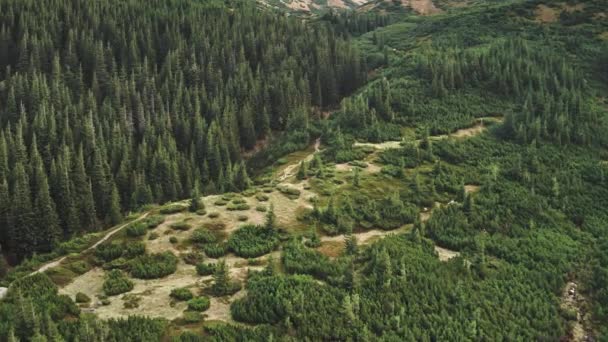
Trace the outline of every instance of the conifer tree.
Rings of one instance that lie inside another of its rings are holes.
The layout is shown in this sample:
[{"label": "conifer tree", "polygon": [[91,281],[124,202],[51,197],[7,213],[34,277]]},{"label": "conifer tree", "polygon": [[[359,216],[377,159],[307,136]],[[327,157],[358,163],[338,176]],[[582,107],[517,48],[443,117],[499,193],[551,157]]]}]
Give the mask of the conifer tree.
[{"label": "conifer tree", "polygon": [[228,266],[226,264],[225,260],[222,260],[216,264],[215,270],[213,275],[214,283],[212,287],[213,293],[217,296],[222,296],[228,294],[230,291],[231,284],[230,283],[230,278]]},{"label": "conifer tree", "polygon": [[190,212],[195,212],[200,209],[202,209],[202,202],[200,198],[200,193],[199,188],[197,183],[191,193],[191,197],[189,209]]},{"label": "conifer tree", "polygon": [[83,149],[82,146],[73,161],[71,169],[71,178],[72,184],[70,188],[71,192],[74,196],[78,214],[78,221],[80,225],[80,229],[84,231],[89,231],[95,229],[97,225],[97,218],[91,185],[85,170],[84,163]]},{"label": "conifer tree", "polygon": [[111,225],[115,225],[121,222],[123,219],[121,208],[120,198],[118,190],[115,184],[112,187],[110,194],[110,201],[108,211],[108,216],[107,220]]},{"label": "conifer tree", "polygon": [[273,203],[270,203],[270,205],[266,213],[264,227],[268,230],[273,230],[277,228],[276,217],[275,213],[274,212],[274,207]]},{"label": "conifer tree", "polygon": [[33,210],[29,186],[29,181],[23,165],[19,161],[16,165],[13,176],[14,182],[11,201],[10,228],[9,233],[12,250],[21,255],[28,255],[29,251],[33,250],[39,240],[35,226],[35,218]]}]

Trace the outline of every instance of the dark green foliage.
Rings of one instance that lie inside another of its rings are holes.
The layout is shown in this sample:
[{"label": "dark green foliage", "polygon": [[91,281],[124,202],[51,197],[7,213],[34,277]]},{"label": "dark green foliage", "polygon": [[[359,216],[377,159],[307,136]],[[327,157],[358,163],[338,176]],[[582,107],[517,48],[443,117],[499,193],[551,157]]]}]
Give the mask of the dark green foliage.
[{"label": "dark green foliage", "polygon": [[196,212],[201,209],[204,209],[204,203],[201,201],[200,194],[197,183],[194,189],[193,189],[190,202],[189,209],[190,212]]},{"label": "dark green foliage", "polygon": [[185,222],[175,222],[170,225],[170,228],[174,230],[185,231],[190,230],[192,227],[189,223]]},{"label": "dark green foliage", "polygon": [[160,341],[167,325],[166,321],[159,319],[153,319],[135,316],[131,316],[126,319],[112,319],[108,321],[109,335],[107,341],[133,341],[137,340],[154,341]]},{"label": "dark green foliage", "polygon": [[189,300],[187,304],[188,304],[188,309],[193,311],[202,312],[207,310],[210,306],[210,301],[208,297],[202,296],[201,297],[197,297]]},{"label": "dark green foliage", "polygon": [[257,200],[261,202],[265,202],[269,200],[269,196],[264,194],[257,194],[256,197]]},{"label": "dark green foliage", "polygon": [[206,276],[211,275],[215,272],[215,264],[207,263],[200,263],[196,265],[196,270],[198,275],[202,276]]},{"label": "dark green foliage", "polygon": [[146,218],[142,221],[147,227],[149,229],[153,229],[157,227],[165,221],[165,220],[164,216],[160,215],[151,215]]},{"label": "dark green foliage", "polygon": [[132,260],[129,264],[129,269],[132,276],[141,279],[150,279],[161,278],[173,273],[176,271],[178,259],[170,252],[165,252],[163,253],[140,256]]},{"label": "dark green foliage", "polygon": [[182,259],[186,264],[191,265],[196,265],[202,262],[205,258],[204,254],[198,251],[193,251],[195,252],[189,252],[185,254],[182,254]]},{"label": "dark green foliage", "polygon": [[323,227],[333,234],[345,233],[355,225],[368,226],[374,226],[386,230],[396,229],[404,224],[413,223],[418,214],[418,208],[410,203],[405,202],[398,193],[394,193],[393,195],[377,200],[361,195],[343,198],[337,207],[332,199],[326,208],[318,208],[311,213],[311,217],[327,226]]},{"label": "dark green foliage", "polygon": [[91,298],[89,297],[85,294],[81,292],[78,292],[75,297],[75,302],[78,303],[82,304],[91,302]]},{"label": "dark green foliage", "polygon": [[100,259],[106,262],[110,262],[119,258],[122,257],[129,259],[136,257],[145,253],[145,245],[143,242],[135,241],[134,242],[122,243],[105,243],[97,247],[95,251],[95,256]]},{"label": "dark green foliage", "polygon": [[327,279],[328,277],[337,276],[340,272],[339,266],[331,262],[328,257],[325,256],[313,249],[305,247],[300,241],[294,240],[287,244],[284,249],[282,256],[282,261],[286,271],[289,273],[309,274],[321,279]]},{"label": "dark green foliage", "polygon": [[[340,308],[343,294],[333,288],[319,284],[309,277],[305,276],[258,276],[249,280],[247,288],[248,295],[244,298],[235,301],[231,307],[231,312],[234,318],[238,321],[250,323],[277,323],[288,319],[300,338],[313,336],[324,339],[339,340],[345,339],[344,330],[344,320],[343,315],[334,313]],[[294,302],[289,301],[296,297]]]},{"label": "dark green foliage", "polygon": [[159,212],[164,215],[169,215],[174,214],[185,211],[187,208],[187,207],[177,204],[173,204],[175,205],[171,205],[161,208]]},{"label": "dark green foliage", "polygon": [[227,210],[234,211],[240,211],[249,210],[250,208],[250,206],[248,204],[244,203],[237,204],[233,203],[231,203],[227,206]]},{"label": "dark green foliage", "polygon": [[176,288],[171,291],[170,295],[171,297],[180,301],[187,301],[193,298],[193,295],[189,288]]},{"label": "dark green foliage", "polygon": [[139,237],[145,235],[147,232],[148,226],[144,223],[137,222],[130,225],[125,229],[127,236],[132,237]]},{"label": "dark green foliage", "polygon": [[[309,25],[270,11],[260,11],[249,2],[214,3],[179,0],[169,3],[137,1],[127,4],[114,0],[95,5],[85,1],[60,1],[48,8],[28,1],[2,0],[0,49],[0,114],[1,148],[0,183],[6,181],[12,224],[1,227],[15,227],[9,242],[3,235],[0,242],[19,257],[51,250],[62,237],[118,223],[125,211],[137,209],[148,203],[160,203],[190,197],[195,192],[243,191],[250,186],[249,167],[241,158],[240,150],[252,150],[261,138],[277,141],[256,156],[251,164],[264,164],[275,157],[305,146],[309,141],[311,106],[333,106],[344,96],[354,91],[365,79],[365,70],[357,49],[328,25]],[[23,20],[14,21],[14,12],[24,16]],[[235,37],[228,37],[225,32],[235,32]],[[160,213],[169,214],[171,210],[163,208]],[[196,202],[191,209],[199,210]]]},{"label": "dark green foliage", "polygon": [[190,324],[197,323],[203,320],[203,317],[199,312],[195,311],[185,311],[183,315],[183,319],[185,323]]},{"label": "dark green foliage", "polygon": [[238,256],[245,258],[255,258],[269,253],[275,249],[278,244],[278,234],[276,230],[254,225],[244,225],[231,235],[228,241],[229,248]]},{"label": "dark green foliage", "polygon": [[241,289],[240,283],[231,280],[229,269],[224,260],[222,260],[216,264],[214,268],[213,278],[214,282],[211,288],[211,291],[214,296],[220,296],[231,295],[235,293]]},{"label": "dark green foliage", "polygon": [[119,270],[112,270],[107,273],[103,286],[102,285],[105,295],[112,296],[120,294],[131,291],[134,286],[133,282],[127,278],[123,272]]},{"label": "dark green foliage", "polygon": [[211,258],[219,258],[226,255],[228,251],[228,247],[227,244],[223,243],[210,243],[202,246],[202,248],[206,255]]},{"label": "dark green foliage", "polygon": [[296,199],[300,197],[301,191],[292,187],[286,186],[280,186],[276,188],[279,190],[279,191],[290,199]]},{"label": "dark green foliage", "polygon": [[217,241],[217,237],[210,231],[204,228],[197,228],[192,234],[190,238],[192,242],[204,244],[209,243],[213,243]]}]

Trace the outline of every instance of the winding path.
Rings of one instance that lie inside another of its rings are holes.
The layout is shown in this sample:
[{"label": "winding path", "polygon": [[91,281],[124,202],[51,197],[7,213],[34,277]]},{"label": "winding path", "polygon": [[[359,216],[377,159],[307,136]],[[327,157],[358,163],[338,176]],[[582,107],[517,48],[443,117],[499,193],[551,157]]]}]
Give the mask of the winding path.
[{"label": "winding path", "polygon": [[[296,174],[296,168],[298,168],[301,162],[297,162],[285,168],[278,177],[278,182],[282,182]],[[320,151],[321,140],[322,139],[318,138],[315,141],[314,148],[314,152],[309,155],[301,161],[307,162],[311,161],[313,159],[314,155]]]},{"label": "winding path", "polygon": [[[82,253],[90,251],[94,249],[106,241],[115,234],[124,228],[132,223],[137,222],[145,218],[149,215],[149,212],[146,212],[134,220],[124,224],[108,232],[104,237],[88,248],[81,252]],[[59,266],[68,256],[67,255],[48,263],[42,266],[35,271],[29,274],[29,276],[44,272],[52,268]]]}]

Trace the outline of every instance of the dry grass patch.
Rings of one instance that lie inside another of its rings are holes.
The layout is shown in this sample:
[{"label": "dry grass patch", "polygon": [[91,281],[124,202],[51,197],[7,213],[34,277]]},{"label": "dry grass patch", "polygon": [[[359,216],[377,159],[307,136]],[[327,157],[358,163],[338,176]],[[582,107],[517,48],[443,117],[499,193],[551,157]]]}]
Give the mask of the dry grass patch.
[{"label": "dry grass patch", "polygon": [[435,250],[438,254],[439,260],[442,261],[447,261],[455,257],[459,256],[459,252],[436,246],[435,245]]},{"label": "dry grass patch", "polygon": [[476,185],[465,185],[464,188],[466,193],[476,193],[480,190],[480,186]]},{"label": "dry grass patch", "polygon": [[537,7],[537,8],[535,12],[536,17],[536,21],[542,23],[552,23],[557,21],[559,13],[554,9],[547,6],[543,4],[542,4]]},{"label": "dry grass patch", "polygon": [[325,241],[327,242],[322,242],[321,246],[316,249],[322,254],[331,258],[335,258],[343,254],[343,253],[345,247],[344,242],[334,241]]}]

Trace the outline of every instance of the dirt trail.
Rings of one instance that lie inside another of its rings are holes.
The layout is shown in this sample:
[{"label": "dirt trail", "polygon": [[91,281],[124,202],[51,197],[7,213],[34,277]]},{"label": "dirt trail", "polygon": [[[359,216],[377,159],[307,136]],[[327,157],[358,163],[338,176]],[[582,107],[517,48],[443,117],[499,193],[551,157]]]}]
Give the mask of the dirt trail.
[{"label": "dirt trail", "polygon": [[[279,182],[282,182],[291,177],[295,175],[297,171],[295,170],[299,167],[300,163],[301,162],[297,162],[285,168],[277,178]],[[321,141],[320,138],[317,138],[314,144],[314,152],[305,157],[302,161],[307,162],[311,161],[316,153],[318,153],[320,150]]]},{"label": "dirt trail", "polygon": [[[429,140],[441,140],[450,138],[454,138],[459,139],[472,137],[480,134],[487,130],[488,126],[484,122],[484,120],[494,120],[498,122],[502,122],[502,117],[483,117],[475,120],[475,124],[471,127],[460,129],[452,133],[448,134],[436,135],[430,136]],[[383,150],[396,148],[400,148],[403,141],[388,141],[380,143],[365,143],[355,142],[354,147],[371,147],[379,150]],[[416,143],[420,143],[421,140],[415,140]]]},{"label": "dirt trail", "polygon": [[[108,232],[105,236],[90,247],[80,253],[84,253],[94,249],[106,241],[115,234],[124,228],[132,223],[139,221],[143,219],[149,215],[148,211],[136,219],[120,226]],[[46,264],[42,266],[37,270],[31,273],[30,272],[30,276],[38,273],[44,272],[49,269],[59,266],[68,256],[61,257],[61,258]]]}]

